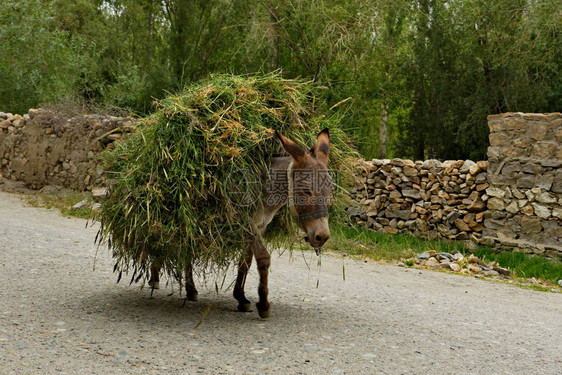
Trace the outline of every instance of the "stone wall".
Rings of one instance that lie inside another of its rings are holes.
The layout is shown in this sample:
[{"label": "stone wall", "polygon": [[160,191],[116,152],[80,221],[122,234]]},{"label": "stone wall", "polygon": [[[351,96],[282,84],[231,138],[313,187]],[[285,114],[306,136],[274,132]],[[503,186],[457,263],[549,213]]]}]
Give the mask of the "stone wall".
[{"label": "stone wall", "polygon": [[470,239],[479,243],[500,245],[535,253],[541,253],[555,257],[562,256],[562,117],[561,113],[545,114],[508,113],[489,117],[490,135],[490,146],[488,150],[489,162],[455,161],[440,162],[436,160],[416,161],[397,159],[362,162],[358,172],[357,186],[351,192],[351,198],[356,204],[348,208],[348,212],[354,222],[371,229],[395,234],[403,232],[429,238]]},{"label": "stone wall", "polygon": [[488,192],[489,198],[487,205],[490,215],[485,222],[484,237],[505,245],[518,247],[534,252],[544,252],[562,255],[562,117],[561,113],[540,114],[507,113],[488,117],[490,132],[490,146],[488,150],[489,166],[488,178],[490,185]]},{"label": "stone wall", "polygon": [[[554,256],[562,256],[562,114],[508,114],[489,116],[490,136],[489,161],[414,161],[398,159],[363,161],[358,164],[357,185],[351,192],[353,204],[347,210],[352,220],[367,228],[394,234],[403,232],[430,238],[442,238],[501,244]],[[131,119],[100,115],[83,115],[68,119],[50,111],[33,109],[23,116],[0,112],[0,184],[3,178],[22,181],[35,190],[47,185],[56,185],[78,190],[89,190],[104,183],[97,156],[102,150],[114,147],[114,143],[136,129]]]},{"label": "stone wall", "polygon": [[437,160],[417,161],[394,159],[390,160],[375,160],[363,162],[358,173],[357,186],[351,192],[351,198],[357,204],[347,209],[353,221],[365,227],[394,234],[401,232],[432,238],[442,238],[479,241],[482,235],[487,199],[486,190],[489,186],[487,182],[487,162],[478,162],[458,160],[441,162]]},{"label": "stone wall", "polygon": [[31,109],[28,114],[20,115],[0,112],[0,183],[3,178],[22,181],[35,190],[47,185],[55,185],[78,190],[89,190],[93,187],[103,184],[102,170],[98,167],[97,156],[103,149],[113,147],[113,142],[120,139],[126,134],[135,129],[131,119],[114,117],[106,115],[84,115],[66,119],[51,111]]}]

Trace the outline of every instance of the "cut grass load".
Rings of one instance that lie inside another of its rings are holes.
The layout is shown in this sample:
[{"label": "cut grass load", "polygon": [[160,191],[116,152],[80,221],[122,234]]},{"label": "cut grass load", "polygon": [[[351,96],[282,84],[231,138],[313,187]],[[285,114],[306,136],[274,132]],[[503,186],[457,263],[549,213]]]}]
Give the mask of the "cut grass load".
[{"label": "cut grass load", "polygon": [[[271,157],[283,151],[274,136],[276,130],[304,146],[311,146],[322,129],[329,128],[331,137],[330,168],[346,174],[352,170],[356,153],[339,127],[337,113],[320,114],[323,105],[316,102],[316,85],[310,82],[283,79],[280,75],[271,74],[263,76],[246,76],[218,75],[159,102],[157,112],[142,121],[138,131],[126,142],[103,154],[105,176],[110,186],[110,197],[103,202],[97,218],[101,225],[96,242],[108,244],[116,261],[116,270],[125,271],[133,270],[133,280],[139,280],[153,263],[159,265],[168,273],[179,278],[190,263],[199,271],[223,270],[240,258],[251,230],[250,224],[263,194]],[[294,227],[284,214],[274,225],[278,233],[293,234]],[[333,218],[341,216],[334,212]]]}]

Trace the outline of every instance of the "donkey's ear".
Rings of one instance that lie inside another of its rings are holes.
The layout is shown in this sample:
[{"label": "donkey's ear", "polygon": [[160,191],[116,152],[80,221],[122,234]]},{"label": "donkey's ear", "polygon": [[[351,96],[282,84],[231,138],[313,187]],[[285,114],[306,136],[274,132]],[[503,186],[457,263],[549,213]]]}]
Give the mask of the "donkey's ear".
[{"label": "donkey's ear", "polygon": [[330,140],[329,129],[325,128],[319,133],[317,137],[317,141],[313,149],[314,155],[325,163],[327,164],[330,151]]},{"label": "donkey's ear", "polygon": [[306,157],[306,152],[294,142],[277,131],[274,131],[276,135],[283,147],[291,156],[295,161],[300,161]]}]

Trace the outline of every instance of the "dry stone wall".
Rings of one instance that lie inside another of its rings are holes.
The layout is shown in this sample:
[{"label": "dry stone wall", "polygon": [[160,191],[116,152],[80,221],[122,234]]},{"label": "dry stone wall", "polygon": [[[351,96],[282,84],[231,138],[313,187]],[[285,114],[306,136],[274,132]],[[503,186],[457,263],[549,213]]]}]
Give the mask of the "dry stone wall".
[{"label": "dry stone wall", "polygon": [[549,255],[562,255],[562,117],[561,113],[541,114],[507,113],[488,117],[490,132],[490,146],[488,150],[489,166],[488,179],[491,187],[486,192],[490,197],[487,203],[489,217],[485,222],[484,237],[505,245],[518,247],[534,252],[545,252]]},{"label": "dry stone wall", "polygon": [[83,115],[68,119],[50,111],[38,109],[31,109],[28,114],[20,115],[0,112],[0,180],[7,179],[22,181],[32,188],[39,189],[47,185],[55,185],[78,190],[90,190],[94,187],[103,184],[102,171],[98,165],[97,156],[102,149],[114,147],[112,143],[134,130],[133,122],[127,118],[121,118],[105,115]]},{"label": "dry stone wall", "polygon": [[468,160],[449,161],[441,162],[437,160],[415,161],[398,159],[362,161],[356,186],[351,192],[351,198],[356,204],[348,209],[348,213],[354,222],[371,229],[384,231],[393,234],[405,232],[420,236],[432,238],[443,238],[463,240],[471,239],[477,241],[481,239],[486,211],[486,190],[489,186],[487,180],[487,161],[475,162]]},{"label": "dry stone wall", "polygon": [[535,253],[540,253],[555,257],[562,257],[562,117],[561,113],[541,114],[508,113],[488,117],[490,130],[488,156],[489,162],[455,161],[440,162],[436,160],[416,161],[398,159],[363,161],[359,169],[357,185],[350,194],[355,204],[347,209],[352,221],[371,229],[391,233],[405,232],[429,238],[470,239],[479,243],[500,245]]}]

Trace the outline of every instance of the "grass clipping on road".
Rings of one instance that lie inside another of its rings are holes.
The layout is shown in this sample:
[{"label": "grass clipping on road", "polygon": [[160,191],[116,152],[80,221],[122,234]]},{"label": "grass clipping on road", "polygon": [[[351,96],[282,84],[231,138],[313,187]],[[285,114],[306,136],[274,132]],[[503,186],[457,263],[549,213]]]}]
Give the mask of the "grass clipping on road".
[{"label": "grass clipping on road", "polygon": [[[192,264],[197,271],[223,270],[238,260],[246,246],[252,218],[264,191],[263,180],[267,173],[272,155],[281,153],[282,149],[274,135],[276,129],[302,146],[310,147],[315,143],[317,134],[325,127],[329,127],[332,143],[329,168],[350,176],[357,153],[349,146],[349,140],[338,126],[338,115],[322,116],[318,109],[316,86],[311,82],[283,79],[277,74],[261,76],[216,75],[159,102],[155,113],[141,121],[139,128],[128,140],[102,155],[106,177],[110,186],[109,198],[102,204],[96,218],[101,224],[96,243],[108,245],[116,262],[116,271],[133,271],[131,282],[140,280],[152,263],[159,264],[168,274],[180,278],[187,265]],[[294,235],[294,227],[286,214],[275,222],[276,231]],[[337,204],[331,215],[332,220],[342,214]]]}]

